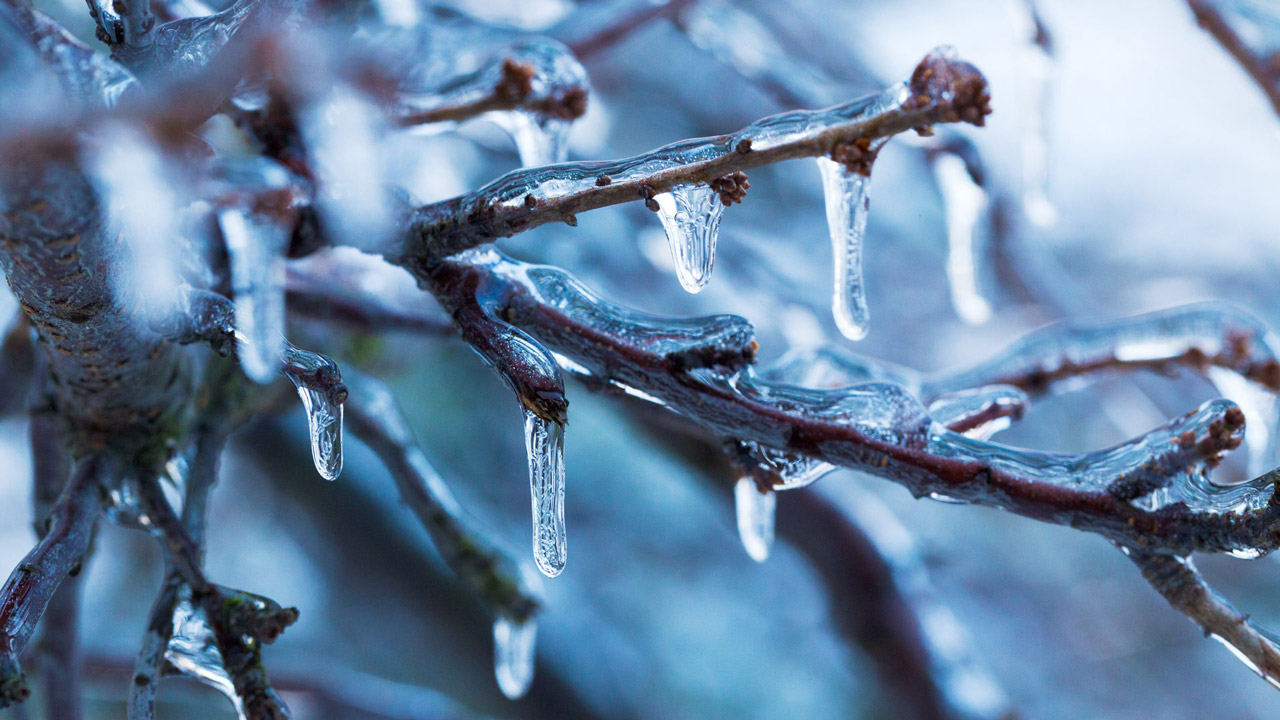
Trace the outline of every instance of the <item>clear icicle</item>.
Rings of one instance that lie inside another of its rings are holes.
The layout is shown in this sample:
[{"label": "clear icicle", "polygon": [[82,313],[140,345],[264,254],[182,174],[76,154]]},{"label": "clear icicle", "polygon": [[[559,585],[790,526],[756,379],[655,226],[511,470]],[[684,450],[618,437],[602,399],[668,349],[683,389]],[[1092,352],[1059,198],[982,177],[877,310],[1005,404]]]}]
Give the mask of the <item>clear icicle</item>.
[{"label": "clear icicle", "polygon": [[295,386],[302,401],[307,416],[313,461],[319,474],[327,480],[335,480],[341,472],[343,464],[342,443],[343,406],[324,388],[308,383],[305,376],[327,371],[336,373],[336,367],[331,360],[321,355],[300,349],[286,342],[284,356],[286,365],[303,373],[289,372],[288,376]]},{"label": "clear icicle", "polygon": [[498,685],[505,696],[513,700],[520,698],[528,691],[533,679],[536,632],[536,623],[532,618],[519,621],[500,615],[495,621],[493,629],[494,641],[495,675]]},{"label": "clear icicle", "polygon": [[564,162],[567,156],[570,122],[554,117],[531,113],[522,109],[490,114],[493,121],[509,133],[516,147],[522,167],[537,167],[550,164]]},{"label": "clear icicle", "polygon": [[224,667],[221,655],[204,611],[191,602],[190,589],[184,587],[174,608],[173,627],[165,657],[169,664],[184,676],[218,690],[232,702],[239,717],[243,720],[246,716],[233,682]]},{"label": "clear icicle", "polygon": [[941,194],[945,210],[949,253],[946,266],[950,286],[952,303],[958,317],[967,324],[978,325],[987,322],[991,316],[991,305],[979,290],[979,259],[982,255],[979,244],[981,240],[980,222],[987,212],[989,199],[985,190],[970,173],[963,158],[954,153],[941,153],[933,161],[933,172]]},{"label": "clear icicle", "polygon": [[566,539],[564,509],[565,480],[563,446],[564,425],[541,417],[527,410],[525,423],[533,522],[533,552],[537,568],[548,577],[555,577],[563,571],[566,558]]},{"label": "clear icicle", "polygon": [[256,382],[265,384],[275,379],[283,346],[285,279],[284,251],[287,239],[285,231],[276,224],[256,221],[238,209],[228,208],[219,212],[218,219],[229,256],[232,288],[234,297],[237,335],[246,341],[238,344],[237,355],[245,374]]},{"label": "clear icicle", "polygon": [[752,559],[758,562],[763,562],[768,558],[774,538],[774,523],[776,503],[776,495],[772,491],[761,493],[753,479],[743,477],[738,480],[734,489],[736,516],[739,534],[745,550]]},{"label": "clear icicle", "polygon": [[863,243],[869,208],[869,177],[846,171],[845,166],[825,157],[819,157],[817,161],[823,180],[827,219],[832,246],[834,269],[833,312],[835,322],[843,335],[853,341],[864,338],[869,328],[869,313],[866,301],[862,270]]},{"label": "clear icicle", "polygon": [[718,195],[709,185],[698,183],[675,186],[671,192],[658,194],[653,198],[658,204],[658,215],[664,227],[679,281],[683,288],[691,293],[700,292],[710,280],[713,267],[719,226],[724,207]]}]

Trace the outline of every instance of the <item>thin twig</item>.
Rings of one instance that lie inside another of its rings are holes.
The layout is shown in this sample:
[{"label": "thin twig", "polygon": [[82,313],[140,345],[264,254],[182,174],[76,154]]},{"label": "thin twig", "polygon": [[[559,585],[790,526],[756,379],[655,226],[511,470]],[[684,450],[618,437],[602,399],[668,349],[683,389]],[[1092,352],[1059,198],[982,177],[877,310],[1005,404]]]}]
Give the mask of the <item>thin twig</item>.
[{"label": "thin twig", "polygon": [[1188,5],[1193,13],[1198,24],[1214,38],[1236,61],[1245,70],[1271,103],[1275,112],[1280,116],[1280,65],[1275,54],[1262,55],[1250,48],[1245,40],[1231,25],[1213,0],[1187,0]]}]

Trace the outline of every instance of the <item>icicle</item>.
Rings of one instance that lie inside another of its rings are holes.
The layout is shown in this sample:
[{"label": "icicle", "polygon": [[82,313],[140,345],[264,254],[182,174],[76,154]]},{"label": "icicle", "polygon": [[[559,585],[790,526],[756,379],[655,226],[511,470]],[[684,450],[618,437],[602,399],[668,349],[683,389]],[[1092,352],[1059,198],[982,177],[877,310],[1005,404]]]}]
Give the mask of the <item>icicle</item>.
[{"label": "icicle", "polygon": [[308,422],[313,461],[319,474],[327,480],[337,479],[343,467],[342,442],[343,408],[340,398],[335,398],[332,392],[322,383],[307,382],[309,376],[325,373],[337,374],[336,367],[331,360],[319,354],[299,349],[285,342],[284,361],[290,371],[286,373],[295,386],[304,406]]},{"label": "icicle", "polygon": [[774,525],[776,497],[772,491],[761,493],[753,479],[743,477],[738,480],[734,489],[737,524],[740,537],[747,554],[756,562],[764,562],[768,557],[774,538]]},{"label": "icicle", "polygon": [[495,621],[493,629],[494,641],[495,674],[498,685],[505,696],[514,701],[527,693],[533,679],[536,631],[536,623],[532,618],[519,621],[500,615]]},{"label": "icicle", "polygon": [[970,173],[962,157],[952,153],[942,153],[933,159],[933,171],[942,197],[946,217],[948,244],[947,270],[953,307],[961,320],[970,325],[978,325],[987,322],[991,315],[991,306],[979,289],[978,261],[981,256],[979,224],[987,211],[989,199],[985,190]]},{"label": "icicle", "polygon": [[671,192],[653,196],[658,205],[658,215],[664,227],[679,281],[687,292],[699,293],[709,281],[714,263],[718,229],[724,206],[718,195],[709,185],[699,183],[676,186]]},{"label": "icicle", "polygon": [[566,540],[564,510],[564,489],[563,425],[540,417],[527,409],[525,424],[533,520],[533,550],[535,561],[540,571],[548,577],[555,577],[563,571],[566,558]]},{"label": "icicle", "polygon": [[255,222],[239,209],[226,208],[217,215],[229,256],[232,286],[236,312],[236,332],[245,342],[238,344],[237,355],[246,375],[256,382],[265,384],[275,379],[283,346],[285,265],[283,255],[287,238],[284,229],[272,223]]},{"label": "icicle", "polygon": [[246,716],[232,681],[226,670],[204,610],[191,603],[191,589],[184,587],[174,608],[173,629],[165,656],[169,664],[183,675],[218,690],[232,702],[239,717],[244,720]]},{"label": "icicle", "polygon": [[832,245],[834,268],[833,314],[837,325],[843,335],[853,341],[865,337],[869,324],[869,312],[866,303],[862,272],[863,243],[869,207],[868,193],[870,178],[856,173],[847,172],[845,166],[826,157],[819,157],[817,161],[823,181],[828,226]]},{"label": "icicle", "polygon": [[1038,226],[1048,227],[1057,221],[1057,211],[1047,195],[1048,169],[1048,106],[1054,66],[1052,42],[1040,17],[1034,0],[1012,0],[1011,9],[1017,26],[1017,32],[1023,41],[1019,51],[1019,62],[1024,100],[1022,130],[1023,208],[1028,218]]},{"label": "icicle", "polygon": [[515,145],[523,167],[535,167],[564,162],[567,156],[568,145],[567,141],[571,123],[562,119],[521,110],[514,110],[497,113],[492,113],[489,118],[509,133]]}]

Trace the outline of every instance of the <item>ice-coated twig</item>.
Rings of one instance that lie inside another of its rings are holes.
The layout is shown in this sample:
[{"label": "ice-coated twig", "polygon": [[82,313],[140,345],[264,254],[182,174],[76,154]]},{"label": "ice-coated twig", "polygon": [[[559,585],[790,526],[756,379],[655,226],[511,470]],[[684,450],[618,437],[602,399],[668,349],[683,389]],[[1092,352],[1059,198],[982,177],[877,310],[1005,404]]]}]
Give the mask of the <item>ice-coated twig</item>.
[{"label": "ice-coated twig", "polygon": [[430,535],[435,546],[446,564],[465,585],[480,598],[491,614],[523,621],[534,616],[540,604],[536,589],[530,586],[514,560],[499,549],[465,515],[446,484],[414,441],[407,422],[389,389],[381,381],[349,371],[347,381],[352,391],[347,407],[351,431],[373,450],[392,476],[401,497]]},{"label": "ice-coated twig", "polygon": [[[490,249],[439,264],[436,277],[483,286],[504,301],[499,313],[553,351],[603,382],[627,388],[695,421],[711,432],[849,467],[898,482],[914,493],[1003,508],[1034,519],[1065,524],[1127,544],[1165,547],[1173,551],[1229,552],[1254,555],[1280,547],[1280,502],[1273,501],[1272,480],[1265,476],[1231,488],[1216,487],[1206,474],[1221,452],[1238,443],[1238,409],[1227,401],[1214,401],[1147,434],[1106,450],[1076,455],[1020,450],[956,434],[933,421],[906,388],[884,382],[827,390],[807,389],[758,377],[747,365],[756,352],[748,323],[732,316],[668,321],[617,307],[593,295],[561,270],[519,264]],[[1136,498],[1126,479],[1134,476],[1157,453],[1174,453],[1188,445],[1204,449],[1187,462],[1174,463],[1148,497]]]},{"label": "ice-coated twig", "polygon": [[0,708],[23,700],[30,694],[18,661],[37,624],[57,590],[67,576],[76,572],[88,549],[94,526],[101,507],[100,484],[112,480],[121,469],[118,460],[106,453],[87,456],[77,462],[72,476],[49,514],[49,529],[9,576],[0,592]]},{"label": "ice-coated twig", "polygon": [[423,206],[414,211],[400,245],[383,251],[389,260],[402,265],[428,265],[469,248],[553,222],[575,223],[577,214],[602,207],[647,199],[681,185],[712,182],[732,174],[788,159],[826,156],[861,139],[868,141],[939,123],[968,121],[979,125],[990,111],[986,81],[974,66],[936,53],[925,58],[913,73],[908,102],[879,114],[863,114],[876,95],[818,111],[794,111],[763,119],[733,134],[676,143],[643,155],[611,162],[573,163],[516,171],[466,195]]},{"label": "ice-coated twig", "polygon": [[[166,552],[166,558],[173,572],[189,590],[189,604],[203,612],[203,617],[244,715],[249,720],[273,720],[290,717],[287,708],[271,685],[261,661],[262,643],[272,643],[298,616],[296,608],[284,608],[267,599],[228,589],[210,583],[202,571],[202,549],[194,542],[153,478],[142,478],[138,484],[138,493],[148,521],[147,526]],[[146,642],[157,641],[163,635],[164,625],[149,629]],[[183,589],[178,587],[178,607],[183,606]]]},{"label": "ice-coated twig", "polygon": [[[1235,60],[1265,95],[1276,113],[1280,116],[1280,12],[1264,3],[1243,3],[1220,0],[1186,0],[1199,26],[1210,34]],[[1247,12],[1256,13],[1259,27],[1250,28],[1244,33],[1234,23],[1249,23],[1249,18],[1240,10],[1245,7]],[[1265,40],[1266,47],[1252,47],[1248,37]]]},{"label": "ice-coated twig", "polygon": [[340,323],[360,332],[373,333],[398,330],[432,336],[453,335],[455,331],[451,322],[436,309],[427,309],[420,306],[401,307],[376,294],[345,286],[338,278],[320,277],[290,271],[287,276],[286,295],[287,307],[293,316]]},{"label": "ice-coated twig", "polygon": [[1280,688],[1280,638],[1253,622],[1248,615],[1238,611],[1205,580],[1196,569],[1190,557],[1183,557],[1163,551],[1121,547],[1122,551],[1139,567],[1144,578],[1177,610],[1185,615],[1200,627],[1206,635],[1220,641],[1242,662],[1273,686]]}]

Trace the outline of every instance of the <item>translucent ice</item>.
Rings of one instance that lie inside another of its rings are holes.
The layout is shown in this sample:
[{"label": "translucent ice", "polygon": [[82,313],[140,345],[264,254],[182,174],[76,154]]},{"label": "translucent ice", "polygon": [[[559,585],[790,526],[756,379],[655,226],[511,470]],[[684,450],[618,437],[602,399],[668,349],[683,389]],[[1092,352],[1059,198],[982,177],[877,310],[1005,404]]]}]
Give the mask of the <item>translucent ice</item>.
[{"label": "translucent ice", "polygon": [[982,324],[991,317],[991,306],[979,289],[980,230],[979,225],[988,208],[988,197],[985,190],[970,173],[963,159],[955,153],[940,153],[933,159],[932,166],[943,201],[946,216],[948,247],[947,272],[951,290],[952,304],[959,318],[970,325]]},{"label": "translucent ice", "polygon": [[863,245],[869,207],[869,177],[847,171],[844,165],[825,157],[817,159],[823,182],[827,219],[831,242],[834,266],[833,313],[835,321],[842,334],[852,340],[859,340],[867,334],[869,323],[869,313],[866,301],[862,267]]},{"label": "translucent ice", "polygon": [[218,213],[218,219],[230,261],[231,280],[236,312],[236,331],[246,342],[238,344],[237,355],[246,375],[256,382],[267,383],[276,377],[283,348],[285,277],[284,251],[288,240],[287,229],[276,223],[255,218],[236,208],[227,208]]},{"label": "translucent ice", "polygon": [[536,632],[536,623],[531,619],[519,621],[500,615],[495,621],[493,629],[494,639],[495,674],[499,687],[506,697],[513,700],[521,698],[528,690],[533,679]]},{"label": "translucent ice", "polygon": [[734,490],[737,528],[745,550],[752,559],[758,562],[763,562],[768,558],[774,539],[776,496],[772,491],[761,492],[754,481],[747,476],[737,480]]},{"label": "translucent ice", "polygon": [[671,192],[658,194],[653,198],[658,204],[658,215],[664,227],[679,281],[684,289],[691,293],[698,293],[709,282],[714,262],[718,230],[724,206],[717,194],[709,185],[699,183],[676,186]]},{"label": "translucent ice", "polygon": [[287,375],[294,384],[303,403],[307,418],[313,459],[317,471],[327,480],[335,480],[341,472],[343,463],[342,443],[343,408],[340,395],[336,397],[333,386],[340,376],[333,361],[322,355],[297,348],[286,342],[283,356]]},{"label": "translucent ice", "polygon": [[566,539],[564,509],[565,480],[563,446],[564,425],[541,417],[526,409],[525,425],[533,521],[533,553],[538,568],[545,576],[554,577],[563,572],[566,556]]}]

